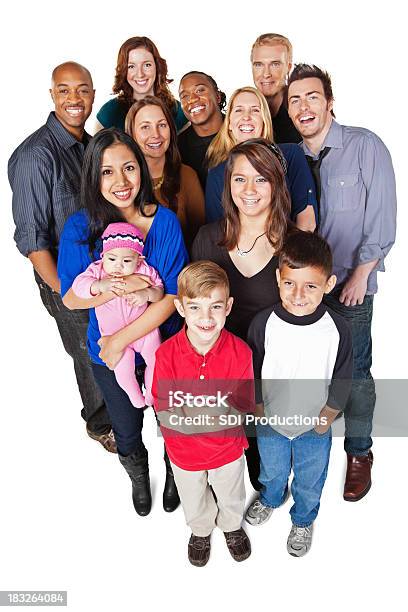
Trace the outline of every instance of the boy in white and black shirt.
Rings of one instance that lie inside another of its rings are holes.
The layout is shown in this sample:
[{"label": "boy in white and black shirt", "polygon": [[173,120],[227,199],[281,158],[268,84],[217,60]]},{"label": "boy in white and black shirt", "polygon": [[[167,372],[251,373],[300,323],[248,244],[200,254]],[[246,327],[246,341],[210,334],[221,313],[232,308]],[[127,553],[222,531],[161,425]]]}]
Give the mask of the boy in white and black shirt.
[{"label": "boy in white and black shirt", "polygon": [[257,425],[257,439],[261,462],[260,481],[262,485],[260,496],[248,509],[245,518],[251,525],[260,525],[270,518],[272,511],[285,501],[288,490],[288,479],[292,469],[294,474],[291,490],[294,502],[290,512],[293,525],[287,543],[288,552],[294,556],[303,556],[310,548],[312,536],[312,525],[317,515],[322,491],[327,473],[331,444],[331,424],[344,406],[350,390],[352,373],[352,342],[348,323],[322,303],[323,296],[335,286],[336,278],[332,273],[332,257],[328,244],[315,233],[297,232],[288,237],[280,254],[277,276],[281,302],[259,313],[253,320],[249,329],[248,342],[253,350],[254,374],[257,381],[257,415],[262,417]]}]

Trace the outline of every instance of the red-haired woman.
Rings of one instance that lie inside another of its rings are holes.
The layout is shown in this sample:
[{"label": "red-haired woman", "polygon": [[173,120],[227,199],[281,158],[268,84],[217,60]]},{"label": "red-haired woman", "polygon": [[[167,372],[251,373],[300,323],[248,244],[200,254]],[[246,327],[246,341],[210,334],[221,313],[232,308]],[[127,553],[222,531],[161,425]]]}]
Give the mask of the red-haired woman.
[{"label": "red-haired woman", "polygon": [[177,132],[187,122],[179,102],[174,98],[168,86],[172,81],[168,76],[167,61],[161,57],[155,44],[148,37],[138,36],[126,40],[119,49],[113,91],[117,96],[104,104],[97,114],[96,132],[103,128],[115,127],[124,130],[126,114],[134,102],[148,95],[153,95],[159,98],[166,106],[171,114],[176,125]]}]

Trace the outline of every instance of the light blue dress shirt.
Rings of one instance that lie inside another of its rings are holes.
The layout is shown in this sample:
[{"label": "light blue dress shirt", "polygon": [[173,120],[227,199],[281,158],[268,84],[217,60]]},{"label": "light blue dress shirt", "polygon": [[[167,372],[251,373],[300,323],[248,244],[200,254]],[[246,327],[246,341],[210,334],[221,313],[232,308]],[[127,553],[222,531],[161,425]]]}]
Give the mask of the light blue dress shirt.
[{"label": "light blue dress shirt", "polygon": [[[385,271],[384,259],[394,243],[396,230],[396,191],[395,178],[390,153],[378,136],[367,129],[356,127],[342,126],[333,120],[329,130],[320,150],[330,146],[330,150],[322,161],[320,170],[321,186],[320,215],[319,233],[328,241],[333,253],[333,272],[337,277],[337,284],[341,285],[346,281],[357,266],[378,259],[378,264],[368,277],[367,294],[374,294],[377,290],[377,271]],[[320,151],[314,156],[304,142],[300,144],[305,154],[317,159]]]}]

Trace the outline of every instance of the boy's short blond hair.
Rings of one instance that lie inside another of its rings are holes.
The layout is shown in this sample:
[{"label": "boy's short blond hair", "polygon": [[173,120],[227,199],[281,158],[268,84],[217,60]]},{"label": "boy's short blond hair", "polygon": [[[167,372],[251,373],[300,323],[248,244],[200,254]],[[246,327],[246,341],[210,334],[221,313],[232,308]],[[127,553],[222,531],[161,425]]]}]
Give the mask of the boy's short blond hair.
[{"label": "boy's short blond hair", "polygon": [[253,51],[255,47],[262,46],[266,46],[283,45],[287,49],[288,61],[290,64],[292,63],[293,51],[292,45],[288,38],[280,34],[274,33],[268,33],[258,36],[258,37],[253,44],[251,50],[251,60],[252,62]]},{"label": "boy's short blond hair", "polygon": [[178,291],[177,298],[181,301],[183,297],[190,299],[208,297],[215,288],[221,287],[225,289],[227,299],[229,298],[230,288],[229,281],[226,272],[217,264],[213,262],[205,260],[201,260],[187,265],[181,272],[178,278]]}]

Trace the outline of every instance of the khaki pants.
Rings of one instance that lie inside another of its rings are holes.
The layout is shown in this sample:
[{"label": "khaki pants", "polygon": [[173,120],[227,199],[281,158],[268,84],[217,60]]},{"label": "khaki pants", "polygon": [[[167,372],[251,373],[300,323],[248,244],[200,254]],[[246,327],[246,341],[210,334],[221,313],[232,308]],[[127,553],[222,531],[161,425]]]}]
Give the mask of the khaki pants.
[{"label": "khaki pants", "polygon": [[[246,499],[244,483],[244,454],[242,457],[219,468],[201,471],[189,471],[181,469],[172,463],[173,472],[186,520],[194,535],[204,537],[209,535],[216,525],[224,532],[235,531],[241,527]],[[217,498],[216,502],[209,485],[211,485]]]}]

